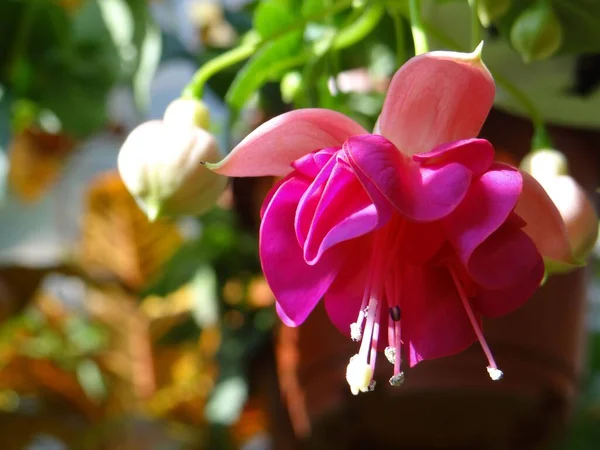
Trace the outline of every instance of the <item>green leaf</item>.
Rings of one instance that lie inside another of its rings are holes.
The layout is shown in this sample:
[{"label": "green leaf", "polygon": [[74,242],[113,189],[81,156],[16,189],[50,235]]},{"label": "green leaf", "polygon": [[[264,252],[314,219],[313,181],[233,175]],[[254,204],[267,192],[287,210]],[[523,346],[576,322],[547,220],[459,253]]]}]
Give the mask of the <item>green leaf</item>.
[{"label": "green leaf", "polygon": [[265,40],[284,32],[290,27],[295,25],[296,18],[289,5],[284,2],[275,0],[265,0],[260,3],[256,9],[254,15],[254,28],[260,35]]},{"label": "green leaf", "polygon": [[[576,54],[600,52],[600,3],[596,0],[550,0],[551,4],[563,29],[563,43],[558,53]],[[511,8],[497,23],[503,35],[508,37],[513,23],[523,11],[538,0],[521,0],[512,2]]]},{"label": "green leaf", "polygon": [[303,17],[307,18],[317,16],[323,12],[326,8],[326,2],[323,0],[304,0],[302,3],[301,12]]},{"label": "green leaf", "polygon": [[279,79],[299,62],[303,61],[301,53],[302,45],[302,31],[296,31],[288,34],[264,46],[254,57],[250,59],[238,73],[226,95],[226,101],[234,110],[240,110],[257,90],[267,81]]}]

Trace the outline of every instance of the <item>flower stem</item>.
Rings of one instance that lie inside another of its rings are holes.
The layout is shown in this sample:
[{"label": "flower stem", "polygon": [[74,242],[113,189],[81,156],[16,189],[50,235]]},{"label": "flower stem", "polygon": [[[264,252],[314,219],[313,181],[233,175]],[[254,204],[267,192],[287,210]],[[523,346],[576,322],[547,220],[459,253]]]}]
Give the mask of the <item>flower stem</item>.
[{"label": "flower stem", "polygon": [[476,48],[481,41],[481,27],[478,14],[479,0],[469,0],[470,12],[471,36],[471,47]]},{"label": "flower stem", "polygon": [[425,33],[421,16],[421,5],[420,0],[409,0],[409,8],[411,27],[415,51],[415,55],[417,55],[428,52],[429,47],[428,46],[427,38]]},{"label": "flower stem", "polygon": [[253,45],[248,45],[237,47],[222,54],[203,65],[194,75],[191,81],[184,89],[182,96],[189,97],[202,98],[204,85],[213,75],[229,67],[250,57],[258,49],[259,41]]},{"label": "flower stem", "polygon": [[403,20],[402,15],[396,12],[391,13],[394,28],[396,44],[396,61],[398,68],[405,62],[407,58],[405,46],[405,35],[404,33],[405,29]]},{"label": "flower stem", "polygon": [[23,4],[21,14],[18,19],[17,30],[13,45],[10,51],[9,63],[7,66],[7,73],[8,79],[14,82],[14,80],[18,75],[19,64],[21,60],[26,52],[31,30],[38,7],[37,1]]}]

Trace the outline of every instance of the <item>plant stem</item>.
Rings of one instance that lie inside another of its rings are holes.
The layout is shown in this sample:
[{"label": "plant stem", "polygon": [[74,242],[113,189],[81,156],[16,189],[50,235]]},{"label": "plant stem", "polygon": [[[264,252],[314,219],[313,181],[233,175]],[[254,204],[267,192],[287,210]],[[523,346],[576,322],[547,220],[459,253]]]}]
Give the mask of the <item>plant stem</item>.
[{"label": "plant stem", "polygon": [[415,51],[415,55],[419,55],[428,51],[428,47],[427,38],[425,33],[421,16],[421,7],[420,0],[409,0],[409,8],[411,27]]},{"label": "plant stem", "polygon": [[38,6],[37,2],[23,4],[21,15],[18,20],[17,31],[15,36],[10,54],[9,63],[7,66],[7,75],[9,80],[14,83],[15,82],[14,78],[18,72],[18,67],[20,60],[26,52],[31,29]]},{"label": "plant stem", "polygon": [[227,68],[248,58],[257,51],[260,41],[252,45],[245,45],[234,48],[220,55],[204,64],[194,75],[191,81],[184,89],[182,96],[187,97],[202,98],[204,85],[215,74]]},{"label": "plant stem", "polygon": [[405,30],[402,16],[398,13],[395,12],[391,13],[393,21],[396,43],[396,61],[398,68],[405,62],[407,58],[405,46],[405,39],[404,30]]},{"label": "plant stem", "polygon": [[471,47],[476,48],[481,41],[481,27],[478,14],[479,0],[469,0],[470,12],[471,34]]},{"label": "plant stem", "polygon": [[352,5],[353,0],[342,0],[333,3],[331,7],[325,9],[318,14],[301,19],[294,25],[281,32],[268,37],[267,39],[259,38],[254,42],[250,44],[244,44],[239,47],[234,48],[211,60],[198,69],[190,82],[183,90],[182,96],[201,98],[202,96],[205,83],[213,76],[217,73],[250,57],[266,44],[292,32],[304,27],[307,23],[318,20],[329,15],[334,14],[346,9]]}]

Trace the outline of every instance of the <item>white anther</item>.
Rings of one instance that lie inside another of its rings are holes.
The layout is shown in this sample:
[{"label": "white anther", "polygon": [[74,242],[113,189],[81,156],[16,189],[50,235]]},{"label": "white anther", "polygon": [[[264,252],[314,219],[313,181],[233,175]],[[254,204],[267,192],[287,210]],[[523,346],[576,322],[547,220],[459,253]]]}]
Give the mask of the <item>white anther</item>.
[{"label": "white anther", "polygon": [[391,364],[395,364],[396,360],[396,351],[395,347],[394,347],[389,346],[385,348],[384,353],[387,359]]},{"label": "white anther", "polygon": [[503,376],[503,372],[497,368],[492,367],[488,365],[487,370],[489,375],[492,380],[495,381],[501,380]]},{"label": "white anther", "polygon": [[362,338],[362,333],[360,325],[356,322],[350,325],[350,331],[351,339],[356,342],[359,342]]},{"label": "white anther", "polygon": [[398,386],[402,385],[404,382],[404,374],[405,373],[401,372],[400,373],[391,377],[389,381],[390,385],[397,387]]},{"label": "white anther", "polygon": [[364,360],[358,357],[358,355],[354,355],[347,366],[346,377],[348,383],[351,391],[355,396],[360,392],[369,392],[372,382],[373,370],[369,364]]}]

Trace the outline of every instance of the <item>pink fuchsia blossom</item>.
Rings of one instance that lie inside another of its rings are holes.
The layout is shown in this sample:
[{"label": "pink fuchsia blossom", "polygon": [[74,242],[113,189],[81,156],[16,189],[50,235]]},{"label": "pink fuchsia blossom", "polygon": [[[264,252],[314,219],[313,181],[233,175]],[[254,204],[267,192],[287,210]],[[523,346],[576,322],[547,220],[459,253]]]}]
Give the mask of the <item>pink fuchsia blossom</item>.
[{"label": "pink fuchsia blossom", "polygon": [[[244,139],[224,160],[210,168],[228,176],[283,176],[264,201],[260,234],[260,257],[266,278],[275,295],[278,314],[285,324],[295,327],[303,322],[322,298],[331,321],[361,346],[348,365],[347,379],[353,393],[370,390],[378,351],[383,350],[394,368],[390,384],[402,383],[401,356],[412,366],[423,360],[455,354],[479,340],[488,359],[488,370],[493,380],[502,377],[481,331],[481,317],[505,315],[522,305],[538,287],[544,274],[543,256],[550,250],[550,257],[570,263],[572,259],[564,227],[556,208],[534,179],[505,164],[495,163],[493,146],[484,139],[475,139],[492,105],[495,85],[478,52],[470,54],[434,52],[412,58],[394,75],[374,135],[349,118],[334,111],[319,109],[295,110],[268,121]],[[536,223],[528,234],[528,203],[536,203]]]}]

